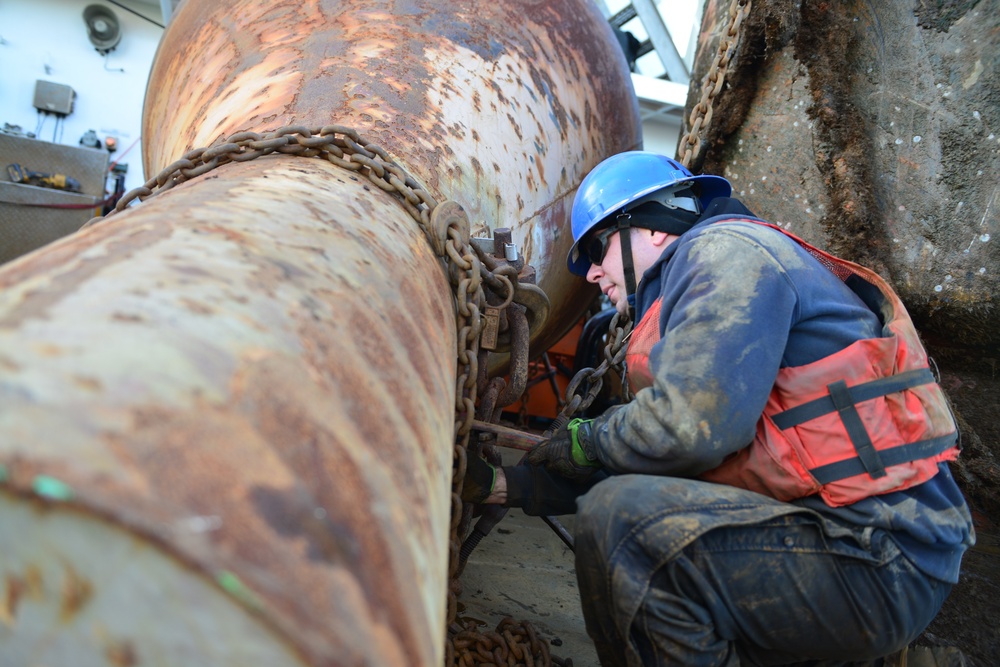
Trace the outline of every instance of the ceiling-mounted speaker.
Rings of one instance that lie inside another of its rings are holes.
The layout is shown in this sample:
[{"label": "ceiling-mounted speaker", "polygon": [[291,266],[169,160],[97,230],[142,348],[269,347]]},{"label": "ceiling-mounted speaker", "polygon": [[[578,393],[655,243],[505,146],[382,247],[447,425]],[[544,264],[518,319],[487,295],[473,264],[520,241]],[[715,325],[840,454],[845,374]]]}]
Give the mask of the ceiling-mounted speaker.
[{"label": "ceiling-mounted speaker", "polygon": [[105,6],[95,4],[85,7],[83,14],[83,18],[87,27],[88,36],[97,51],[103,55],[108,53],[116,47],[121,38],[120,24],[115,14]]}]

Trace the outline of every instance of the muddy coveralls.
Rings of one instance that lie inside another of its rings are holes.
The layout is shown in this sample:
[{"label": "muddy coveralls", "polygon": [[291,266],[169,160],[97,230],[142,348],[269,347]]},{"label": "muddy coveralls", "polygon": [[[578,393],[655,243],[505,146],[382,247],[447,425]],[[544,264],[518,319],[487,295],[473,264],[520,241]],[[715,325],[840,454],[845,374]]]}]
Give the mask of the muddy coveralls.
[{"label": "muddy coveralls", "polygon": [[[867,664],[910,643],[934,617],[958,576],[962,553],[974,541],[970,514],[945,462],[937,464],[938,474],[918,486],[831,508],[817,494],[786,503],[752,491],[696,479],[751,442],[779,369],[809,364],[846,348],[855,341],[882,335],[879,318],[844,283],[783,233],[748,221],[718,222],[726,210],[746,211],[736,200],[717,200],[696,226],[671,245],[640,280],[636,297],[637,322],[657,299],[661,299],[660,339],[648,357],[656,385],[638,392],[633,402],[612,409],[594,421],[598,457],[609,474],[579,498],[576,525],[576,566],[586,624],[603,665],[682,665]],[[539,470],[507,469],[512,503],[531,513],[561,512],[572,486],[546,482]]]}]

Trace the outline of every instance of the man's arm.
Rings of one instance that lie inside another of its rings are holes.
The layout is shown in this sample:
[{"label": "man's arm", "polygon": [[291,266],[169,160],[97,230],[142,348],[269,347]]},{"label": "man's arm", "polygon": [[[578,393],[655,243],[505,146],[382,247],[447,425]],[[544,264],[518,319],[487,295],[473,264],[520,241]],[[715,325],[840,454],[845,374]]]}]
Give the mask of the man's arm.
[{"label": "man's arm", "polygon": [[[655,385],[638,392],[634,401],[595,421],[594,435],[599,460],[612,471],[693,476],[717,466],[727,455],[749,444],[779,369],[787,339],[797,311],[798,294],[774,253],[756,240],[757,233],[722,227],[701,232],[678,248],[666,267],[661,289],[664,317],[661,323],[662,338],[651,352],[650,363]],[[793,252],[781,260],[798,261]],[[760,227],[764,235],[777,233]]]}]

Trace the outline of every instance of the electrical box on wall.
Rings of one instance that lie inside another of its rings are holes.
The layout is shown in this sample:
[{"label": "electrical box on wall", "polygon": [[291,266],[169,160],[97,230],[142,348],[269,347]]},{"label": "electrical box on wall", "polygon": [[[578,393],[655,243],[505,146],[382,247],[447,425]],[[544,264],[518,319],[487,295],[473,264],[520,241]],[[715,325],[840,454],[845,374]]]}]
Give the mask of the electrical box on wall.
[{"label": "electrical box on wall", "polygon": [[34,107],[40,111],[63,116],[72,114],[75,92],[70,86],[37,79],[35,88],[34,101]]}]

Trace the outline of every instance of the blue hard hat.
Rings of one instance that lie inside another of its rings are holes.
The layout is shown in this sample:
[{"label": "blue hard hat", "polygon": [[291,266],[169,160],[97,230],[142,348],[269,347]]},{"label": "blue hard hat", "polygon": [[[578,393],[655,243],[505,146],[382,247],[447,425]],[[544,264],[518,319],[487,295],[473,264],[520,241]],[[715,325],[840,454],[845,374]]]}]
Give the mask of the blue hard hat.
[{"label": "blue hard hat", "polygon": [[677,161],[656,153],[632,150],[609,157],[596,166],[583,180],[575,196],[571,217],[571,223],[574,242],[567,259],[569,271],[577,275],[586,276],[591,264],[585,253],[579,252],[578,245],[583,237],[602,224],[609,215],[648,195],[662,189],[686,183],[697,184],[696,195],[703,211],[714,198],[730,196],[732,189],[730,183],[722,177],[707,175],[695,176]]}]

